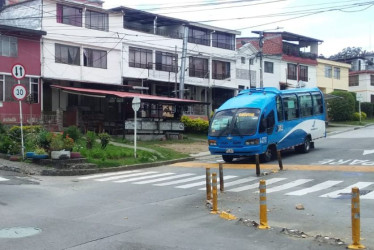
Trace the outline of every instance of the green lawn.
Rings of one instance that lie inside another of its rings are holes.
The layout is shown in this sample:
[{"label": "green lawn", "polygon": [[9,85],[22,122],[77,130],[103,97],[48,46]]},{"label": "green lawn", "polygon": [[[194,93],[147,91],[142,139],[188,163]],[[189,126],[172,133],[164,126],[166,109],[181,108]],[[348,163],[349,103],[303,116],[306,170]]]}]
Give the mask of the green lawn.
[{"label": "green lawn", "polygon": [[361,122],[359,121],[341,121],[337,122],[333,121],[328,123],[335,124],[340,125],[338,124],[345,125],[359,125],[363,126],[365,125],[374,124],[374,118],[370,118],[368,119],[362,120]]}]

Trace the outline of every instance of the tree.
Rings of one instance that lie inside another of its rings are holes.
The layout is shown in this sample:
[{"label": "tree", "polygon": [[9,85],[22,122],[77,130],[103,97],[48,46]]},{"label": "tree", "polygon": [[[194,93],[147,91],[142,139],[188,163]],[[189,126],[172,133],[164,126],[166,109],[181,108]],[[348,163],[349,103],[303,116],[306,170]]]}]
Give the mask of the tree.
[{"label": "tree", "polygon": [[334,121],[346,121],[351,119],[353,114],[355,110],[355,98],[353,94],[349,92],[341,91],[334,91],[330,94],[338,97],[328,100],[328,117]]},{"label": "tree", "polygon": [[349,47],[345,48],[340,52],[336,54],[329,57],[329,59],[335,60],[340,59],[347,59],[361,56],[365,56],[368,52],[366,50],[362,50],[362,48],[360,47]]}]

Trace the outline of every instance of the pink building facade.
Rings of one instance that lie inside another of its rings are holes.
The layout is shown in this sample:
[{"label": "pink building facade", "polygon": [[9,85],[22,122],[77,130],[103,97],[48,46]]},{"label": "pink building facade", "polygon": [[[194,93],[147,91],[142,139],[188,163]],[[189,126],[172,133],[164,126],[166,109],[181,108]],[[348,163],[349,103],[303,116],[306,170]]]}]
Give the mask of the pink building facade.
[{"label": "pink building facade", "polygon": [[[25,124],[33,124],[38,122],[41,117],[41,88],[40,84],[41,68],[41,63],[40,42],[41,36],[46,34],[45,32],[13,27],[4,25],[0,25],[0,41],[1,45],[0,56],[0,122],[4,124],[19,124],[20,120],[20,111],[19,102],[13,96],[13,86],[19,83],[23,85],[27,91],[27,97],[21,102],[23,118]],[[19,64],[23,65],[26,71],[25,77],[18,82],[11,74],[12,68],[15,64]]]}]

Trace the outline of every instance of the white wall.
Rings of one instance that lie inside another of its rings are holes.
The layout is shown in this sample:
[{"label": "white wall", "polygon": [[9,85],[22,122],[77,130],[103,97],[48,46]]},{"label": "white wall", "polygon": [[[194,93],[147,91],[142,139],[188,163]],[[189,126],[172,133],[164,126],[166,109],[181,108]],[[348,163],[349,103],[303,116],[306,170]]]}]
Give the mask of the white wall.
[{"label": "white wall", "polygon": [[371,74],[366,73],[364,74],[359,74],[359,86],[349,86],[348,91],[353,92],[359,93],[361,94],[363,98],[362,102],[371,102],[371,95],[374,95],[374,86],[371,86]]}]

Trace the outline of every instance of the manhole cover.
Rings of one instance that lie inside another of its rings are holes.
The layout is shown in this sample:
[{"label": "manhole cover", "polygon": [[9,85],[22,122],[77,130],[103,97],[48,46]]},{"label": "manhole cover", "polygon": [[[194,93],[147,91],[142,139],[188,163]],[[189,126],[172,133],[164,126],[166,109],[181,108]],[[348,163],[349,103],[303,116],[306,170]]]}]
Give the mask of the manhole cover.
[{"label": "manhole cover", "polygon": [[42,230],[38,228],[32,227],[13,227],[15,228],[10,228],[0,229],[0,238],[19,238],[31,236],[35,235],[41,232]]}]

